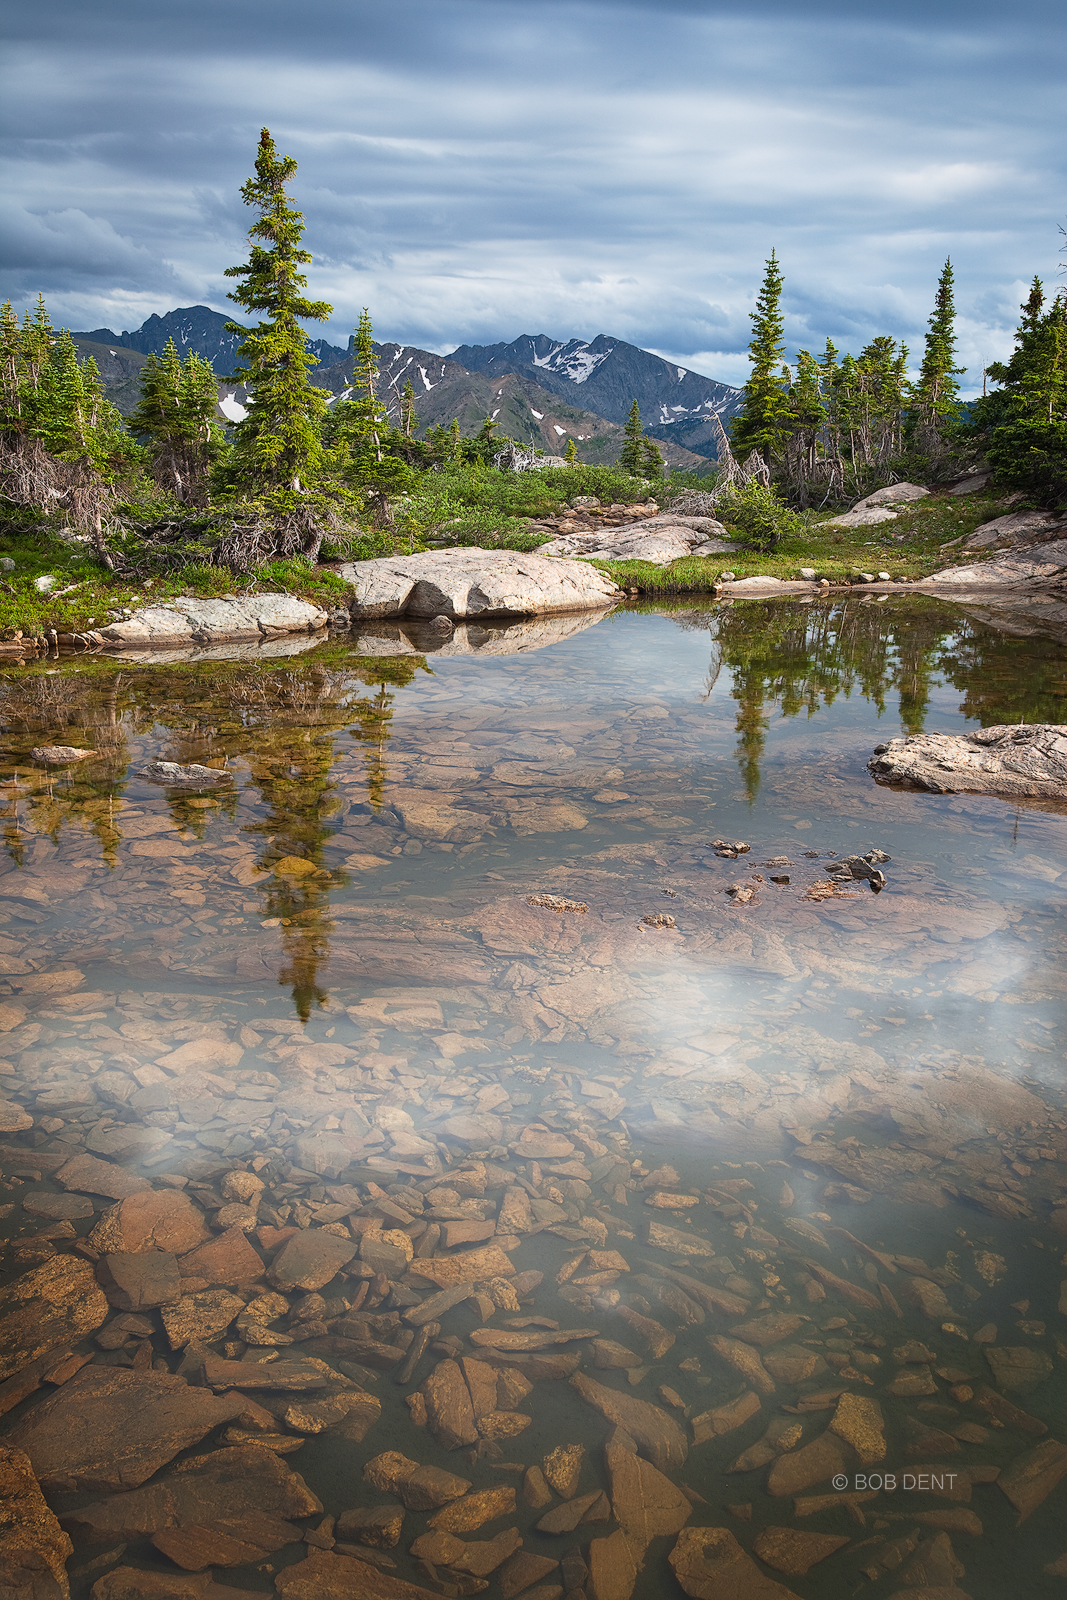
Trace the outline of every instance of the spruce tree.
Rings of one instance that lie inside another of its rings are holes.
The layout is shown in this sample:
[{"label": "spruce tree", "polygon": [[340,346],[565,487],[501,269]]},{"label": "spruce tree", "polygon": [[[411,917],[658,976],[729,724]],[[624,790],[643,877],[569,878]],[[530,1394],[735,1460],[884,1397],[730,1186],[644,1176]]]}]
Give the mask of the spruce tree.
[{"label": "spruce tree", "polygon": [[152,474],[158,485],[187,505],[205,505],[211,465],[224,445],[223,431],[216,421],[218,399],[215,375],[209,363],[191,352],[183,363],[171,338],[161,356],[149,355],[141,374],[141,399],[128,420],[132,431],[146,441],[152,460]]},{"label": "spruce tree", "polygon": [[569,465],[577,465],[577,454],[575,442],[573,437],[569,437],[564,454],[564,460]]},{"label": "spruce tree", "polygon": [[782,369],[785,353],[784,320],[781,308],[783,281],[776,254],[772,249],[751,321],[753,337],[748,348],[752,369],[744,387],[742,407],[731,426],[731,442],[734,453],[741,461],[754,449],[769,463],[781,456],[790,433],[790,422],[787,380],[783,380]]},{"label": "spruce tree", "polygon": [[320,422],[327,410],[326,392],[311,385],[308,372],[317,363],[300,323],[327,320],[333,308],[328,303],[306,298],[307,276],[298,269],[312,260],[311,253],[299,247],[304,231],[303,214],[292,206],[286,187],[298,169],[292,157],[279,157],[268,129],[262,129],[254,176],[241,187],[242,200],[260,213],[249,231],[250,249],[247,263],[226,270],[226,276],[245,280],[228,297],[247,310],[264,314],[254,328],[231,322],[226,328],[242,336],[234,378],[245,385],[251,397],[247,416],[237,425],[233,463],[236,487],[254,494],[282,494],[275,507],[280,511],[295,510],[290,498],[311,487],[325,464]]},{"label": "spruce tree", "polygon": [[928,453],[937,452],[945,438],[957,425],[960,414],[958,377],[966,370],[955,365],[956,355],[954,284],[951,262],[947,259],[938,283],[934,309],[929,319],[922,366],[911,396],[911,430],[918,448]]},{"label": "spruce tree", "polygon": [[1026,490],[1046,505],[1061,505],[1067,497],[1067,297],[1061,292],[1045,310],[1042,286],[1036,278],[1028,301],[1023,304],[1015,351],[1007,364],[994,364],[987,370],[1003,386],[987,398],[977,402],[973,412],[975,427],[986,431],[993,425],[987,453],[998,484]]},{"label": "spruce tree", "polygon": [[631,476],[638,477],[643,475],[645,459],[645,442],[638,401],[634,398],[625,426],[625,441],[618,459],[618,465]]},{"label": "spruce tree", "polygon": [[641,475],[654,482],[662,478],[664,469],[664,462],[662,453],[656,443],[646,437],[642,443],[642,456]]}]

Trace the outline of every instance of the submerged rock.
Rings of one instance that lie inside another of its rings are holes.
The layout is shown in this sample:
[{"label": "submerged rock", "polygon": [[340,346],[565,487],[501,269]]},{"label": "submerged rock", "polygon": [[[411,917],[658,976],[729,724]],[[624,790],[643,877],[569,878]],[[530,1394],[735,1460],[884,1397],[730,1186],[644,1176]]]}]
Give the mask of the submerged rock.
[{"label": "submerged rock", "polygon": [[867,769],[879,783],[903,785],[936,793],[972,792],[1019,797],[1067,798],[1067,726],[1041,724],[994,725],[964,735],[922,734],[894,740],[877,747]]},{"label": "submerged rock", "polygon": [[141,769],[140,775],[152,781],[174,787],[193,787],[200,788],[220,783],[233,783],[233,776],[228,770],[209,767],[194,763],[187,765],[164,761],[153,761]]},{"label": "submerged rock", "polygon": [[34,760],[45,765],[70,765],[92,757],[98,753],[92,749],[66,746],[43,746],[32,748],[31,755]]},{"label": "submerged rock", "polygon": [[0,1382],[22,1371],[28,1364],[56,1349],[66,1348],[102,1326],[109,1314],[108,1301],[96,1282],[88,1261],[59,1254],[0,1288]]},{"label": "submerged rock", "polygon": [[65,1564],[74,1547],[46,1502],[27,1457],[21,1450],[0,1447],[0,1593],[14,1600],[70,1600]]},{"label": "submerged rock", "polygon": [[765,1574],[743,1549],[730,1530],[723,1528],[684,1528],[668,1558],[681,1589],[694,1600],[779,1600],[797,1600],[795,1593]]}]

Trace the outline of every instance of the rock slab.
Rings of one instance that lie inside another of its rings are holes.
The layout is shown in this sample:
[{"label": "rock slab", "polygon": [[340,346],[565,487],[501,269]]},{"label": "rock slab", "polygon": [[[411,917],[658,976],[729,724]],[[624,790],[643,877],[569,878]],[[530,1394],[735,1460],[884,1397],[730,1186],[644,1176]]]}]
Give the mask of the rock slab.
[{"label": "rock slab", "polygon": [[896,739],[877,747],[867,769],[879,783],[896,783],[935,793],[971,792],[1021,797],[1067,798],[1067,726],[1043,724],[993,725],[964,735],[922,734]]},{"label": "rock slab", "polygon": [[71,1541],[46,1503],[27,1456],[18,1449],[0,1448],[0,1593],[12,1600],[69,1600],[69,1588],[64,1564],[74,1549]]},{"label": "rock slab", "polygon": [[14,1375],[34,1360],[61,1346],[66,1348],[100,1327],[109,1315],[108,1301],[96,1282],[89,1262],[59,1254],[0,1289],[0,1382]]},{"label": "rock slab", "polygon": [[155,648],[164,645],[206,645],[244,641],[258,641],[287,634],[316,632],[327,627],[328,612],[289,595],[265,594],[232,599],[179,598],[166,604],[141,608],[129,618],[85,635],[92,644]]},{"label": "rock slab", "polygon": [[603,609],[614,604],[622,593],[612,581],[585,563],[565,564],[543,556],[473,547],[390,557],[342,565],[339,575],[356,590],[353,612],[360,617],[502,617]]}]

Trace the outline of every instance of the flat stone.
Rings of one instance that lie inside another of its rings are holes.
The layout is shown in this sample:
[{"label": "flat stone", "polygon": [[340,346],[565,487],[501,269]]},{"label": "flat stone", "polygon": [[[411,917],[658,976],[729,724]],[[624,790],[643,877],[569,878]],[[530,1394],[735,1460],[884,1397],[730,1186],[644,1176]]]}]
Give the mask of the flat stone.
[{"label": "flat stone", "polygon": [[588,1553],[589,1578],[586,1586],[590,1600],[629,1600],[636,1584],[637,1568],[625,1533],[621,1528],[606,1537],[592,1539]]},{"label": "flat stone", "polygon": [[799,1600],[794,1592],[767,1576],[745,1552],[730,1530],[723,1528],[683,1528],[668,1559],[681,1589],[695,1600]]},{"label": "flat stone", "polygon": [[151,781],[174,787],[202,789],[220,784],[233,782],[233,774],[226,770],[209,767],[194,763],[185,765],[164,761],[154,761],[146,764],[140,771],[139,775]]},{"label": "flat stone", "polygon": [[422,1387],[426,1403],[428,1425],[443,1449],[454,1449],[476,1443],[479,1436],[474,1416],[470,1394],[461,1369],[455,1361],[447,1359],[439,1362]]},{"label": "flat stone", "polygon": [[766,1352],[762,1357],[765,1368],[776,1381],[792,1385],[798,1384],[826,1370],[826,1363],[816,1352],[797,1345],[784,1345]]},{"label": "flat stone", "polygon": [[1010,548],[1035,542],[1035,536],[1058,530],[1061,526],[1061,520],[1051,513],[1039,511],[1025,511],[1005,514],[979,526],[964,542],[964,549],[987,549],[997,546]]},{"label": "flat stone", "polygon": [[673,1483],[653,1466],[619,1445],[608,1443],[605,1450],[613,1512],[635,1551],[643,1551],[655,1536],[678,1533],[691,1515],[692,1507],[689,1501]]},{"label": "flat stone", "polygon": [[404,1321],[413,1327],[420,1328],[430,1321],[438,1321],[444,1313],[468,1298],[473,1288],[474,1280],[462,1281],[427,1298],[418,1305],[406,1309],[402,1314]]},{"label": "flat stone", "polygon": [[556,1536],[573,1532],[601,1497],[601,1491],[598,1489],[585,1495],[565,1501],[545,1513],[536,1524],[537,1531]]},{"label": "flat stone", "polygon": [[797,1450],[778,1457],[769,1471],[767,1492],[776,1497],[799,1494],[845,1471],[856,1462],[850,1447],[840,1438],[828,1430],[813,1441]]},{"label": "flat stone", "polygon": [[568,1343],[578,1340],[595,1338],[598,1330],[590,1328],[567,1329],[543,1332],[524,1332],[508,1329],[481,1328],[472,1330],[468,1337],[471,1343],[479,1346],[502,1350],[534,1351]]},{"label": "flat stone", "polygon": [[989,1345],[983,1351],[998,1386],[1011,1392],[1026,1393],[1034,1389],[1051,1375],[1053,1368],[1051,1359],[1046,1352],[1028,1347],[1012,1347]]},{"label": "flat stone", "polygon": [[495,1277],[513,1277],[516,1269],[510,1259],[498,1245],[491,1244],[458,1253],[450,1257],[414,1258],[410,1266],[411,1272],[432,1282],[442,1289],[462,1283],[469,1283]]},{"label": "flat stone", "polygon": [[732,1337],[761,1348],[772,1346],[793,1335],[805,1326],[805,1320],[800,1316],[783,1313],[770,1313],[764,1316],[731,1328],[730,1333]]},{"label": "flat stone", "polygon": [[557,1447],[543,1459],[543,1477],[564,1500],[572,1499],[577,1490],[582,1464],[586,1454],[584,1446],[575,1444]]},{"label": "flat stone", "polygon": [[693,1417],[694,1444],[698,1444],[732,1431],[741,1426],[761,1409],[760,1397],[754,1391],[748,1390],[733,1401]]},{"label": "flat stone", "polygon": [[264,1274],[264,1263],[242,1228],[231,1228],[183,1256],[178,1264],[182,1277],[215,1285],[231,1286],[252,1283]]},{"label": "flat stone", "polygon": [[72,1542],[45,1501],[28,1458],[22,1450],[0,1446],[0,1591],[13,1600],[70,1600],[65,1561],[73,1552]]},{"label": "flat stone", "polygon": [[803,1576],[814,1566],[850,1542],[849,1536],[814,1533],[783,1527],[767,1527],[757,1537],[753,1546],[755,1554],[768,1565],[788,1576]]},{"label": "flat stone", "polygon": [[94,1215],[94,1208],[91,1201],[80,1196],[72,1194],[56,1194],[45,1192],[27,1194],[22,1203],[24,1209],[29,1215],[48,1220],[79,1220]]},{"label": "flat stone", "polygon": [[97,1277],[111,1305],[119,1309],[134,1312],[169,1304],[178,1300],[181,1294],[178,1260],[171,1252],[150,1250],[138,1252],[116,1252],[102,1256],[97,1265]]},{"label": "flat stone", "polygon": [[338,575],[356,589],[354,612],[363,618],[407,616],[413,618],[501,617],[602,609],[613,605],[622,595],[616,584],[585,562],[565,563],[541,556],[469,547],[395,556],[341,565]]},{"label": "flat stone", "polygon": [[411,1554],[423,1562],[429,1563],[434,1566],[453,1566],[465,1553],[465,1543],[447,1532],[435,1531],[423,1534],[415,1539],[411,1547]]},{"label": "flat stone", "polygon": [[599,1338],[594,1340],[591,1346],[596,1367],[602,1369],[621,1369],[634,1368],[642,1365],[642,1359],[630,1350],[613,1340]]},{"label": "flat stone", "polygon": [[333,1395],[325,1399],[296,1401],[287,1406],[283,1417],[287,1426],[301,1433],[314,1435],[343,1424],[338,1430],[342,1437],[359,1443],[381,1413],[381,1402],[374,1396],[360,1389]]},{"label": "flat stone", "polygon": [[582,1373],[575,1373],[569,1381],[584,1399],[615,1425],[622,1428],[633,1438],[644,1455],[661,1471],[676,1469],[684,1465],[688,1455],[688,1443],[678,1423],[663,1409],[631,1395],[626,1395],[595,1382]]},{"label": "flat stone", "polygon": [[519,1140],[513,1147],[513,1152],[519,1159],[536,1160],[557,1160],[564,1159],[574,1153],[575,1145],[563,1135],[532,1127],[528,1127],[523,1130]]},{"label": "flat stone", "polygon": [[440,1600],[440,1593],[409,1582],[377,1568],[369,1563],[312,1547],[305,1561],[283,1568],[275,1577],[276,1592],[286,1600],[357,1600],[401,1600]]},{"label": "flat stone", "polygon": [[442,1223],[442,1244],[444,1248],[451,1249],[464,1245],[479,1243],[493,1237],[496,1232],[496,1224],[494,1220],[481,1221],[474,1219],[467,1220],[447,1220]]},{"label": "flat stone", "polygon": [[697,1257],[712,1257],[715,1252],[709,1242],[688,1231],[675,1229],[663,1223],[653,1220],[648,1223],[647,1241],[650,1246],[664,1250],[674,1255]]},{"label": "flat stone", "polygon": [[313,1357],[265,1362],[227,1361],[208,1352],[204,1362],[203,1375],[206,1384],[218,1390],[233,1389],[300,1392],[334,1385],[343,1386],[351,1382],[323,1362]]},{"label": "flat stone", "polygon": [[480,1435],[487,1439],[513,1438],[532,1425],[533,1418],[524,1413],[497,1409],[478,1419],[477,1425]]},{"label": "flat stone", "polygon": [[517,1493],[513,1486],[500,1486],[465,1495],[442,1508],[429,1518],[429,1526],[439,1531],[457,1535],[473,1532],[498,1517],[514,1515]]},{"label": "flat stone", "polygon": [[8,1440],[26,1452],[43,1487],[49,1490],[122,1489],[138,1486],[183,1450],[198,1442],[214,1427],[239,1415],[246,1404],[239,1397],[218,1397],[167,1373],[91,1365],[84,1367],[52,1396],[37,1403],[18,1420]]},{"label": "flat stone", "polygon": [[244,1309],[243,1300],[224,1289],[212,1289],[181,1297],[172,1304],[160,1303],[163,1307],[161,1317],[172,1350],[182,1349],[193,1339],[208,1342],[221,1336]]},{"label": "flat stone", "polygon": [[440,1126],[440,1132],[443,1136],[464,1144],[471,1148],[482,1149],[500,1142],[504,1126],[500,1118],[488,1113],[464,1113],[447,1118]]},{"label": "flat stone", "polygon": [[276,1256],[268,1272],[269,1280],[282,1292],[298,1288],[316,1290],[328,1284],[355,1255],[357,1248],[355,1241],[317,1228],[308,1228],[290,1238]]},{"label": "flat stone", "polygon": [[[404,1275],[412,1256],[412,1245],[409,1236],[403,1235],[407,1249],[397,1241],[398,1230],[387,1230],[381,1233],[364,1233],[359,1242],[359,1258],[376,1273],[383,1273],[392,1280]],[[293,1246],[307,1235],[301,1234],[292,1241]],[[345,1241],[338,1236],[325,1235],[337,1239],[338,1244],[344,1245]],[[321,1283],[330,1281],[322,1278]]]},{"label": "flat stone", "polygon": [[18,1104],[4,1100],[0,1100],[0,1132],[5,1134],[26,1131],[34,1126],[34,1118]]},{"label": "flat stone", "polygon": [[656,1320],[645,1316],[625,1304],[621,1304],[616,1308],[616,1312],[640,1338],[649,1354],[656,1360],[660,1360],[675,1344],[675,1335],[671,1334]]},{"label": "flat stone", "polygon": [[139,608],[128,618],[86,634],[93,644],[120,645],[127,649],[183,645],[207,645],[241,641],[257,642],[288,633],[312,633],[327,627],[328,612],[290,595],[268,593],[233,600],[180,597],[162,604]]},{"label": "flat stone", "polygon": [[6,1380],[38,1359],[61,1348],[66,1350],[106,1322],[110,1309],[88,1262],[73,1256],[59,1254],[0,1287],[0,1381]]},{"label": "flat stone", "polygon": [[399,1541],[405,1516],[404,1508],[399,1504],[373,1507],[358,1507],[341,1514],[336,1523],[335,1536],[340,1540],[357,1542],[373,1548],[395,1548]]},{"label": "flat stone", "polygon": [[558,1569],[559,1563],[552,1558],[523,1550],[517,1552],[499,1569],[496,1582],[502,1600],[511,1600]]},{"label": "flat stone", "polygon": [[712,1349],[760,1393],[769,1395],[775,1393],[776,1387],[773,1379],[764,1366],[760,1357],[752,1347],[744,1342],[719,1335],[708,1335],[708,1342]]},{"label": "flat stone", "polygon": [[[301,1536],[288,1520],[322,1513],[322,1504],[299,1475],[287,1467],[271,1450],[257,1444],[220,1449],[191,1459],[140,1488],[77,1508],[66,1519],[96,1540],[107,1538],[130,1540],[174,1529],[214,1532],[225,1538],[258,1546],[260,1553],[229,1559],[216,1554],[208,1564],[236,1565],[248,1560],[263,1559],[261,1555]],[[177,1553],[158,1545],[181,1565],[202,1565],[182,1558],[196,1553],[191,1544]]]},{"label": "flat stone", "polygon": [[1019,1513],[1016,1526],[1021,1525],[1067,1474],[1067,1446],[1053,1439],[1046,1439],[1030,1450],[1017,1457],[1002,1471],[997,1479],[998,1484]]},{"label": "flat stone", "polygon": [[216,1583],[209,1573],[166,1573],[122,1566],[107,1573],[94,1584],[90,1600],[243,1600],[248,1591]]},{"label": "flat stone", "polygon": [[463,1548],[463,1553],[450,1563],[459,1571],[467,1572],[477,1577],[485,1577],[495,1571],[521,1547],[522,1541],[517,1529],[512,1527],[499,1534],[492,1540],[467,1542]]},{"label": "flat stone", "polygon": [[993,725],[963,735],[922,734],[891,740],[878,747],[867,768],[877,781],[940,793],[972,792],[1018,797],[1064,797],[1067,793],[1067,727],[1060,725]]},{"label": "flat stone", "polygon": [[884,1422],[879,1404],[872,1399],[849,1392],[842,1393],[829,1428],[853,1448],[862,1465],[869,1466],[886,1458],[886,1445],[884,1435]]},{"label": "flat stone", "polygon": [[211,1237],[203,1213],[181,1190],[166,1189],[157,1191],[150,1190],[129,1195],[107,1211],[88,1236],[88,1244],[100,1253],[160,1250],[182,1256]]}]

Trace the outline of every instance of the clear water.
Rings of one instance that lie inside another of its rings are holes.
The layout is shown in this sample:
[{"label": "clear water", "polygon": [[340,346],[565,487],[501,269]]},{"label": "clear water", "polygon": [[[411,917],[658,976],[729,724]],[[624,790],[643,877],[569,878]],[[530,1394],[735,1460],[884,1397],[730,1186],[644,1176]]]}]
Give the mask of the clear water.
[{"label": "clear water", "polygon": [[[1036,1441],[949,1389],[990,1383],[989,1343],[1043,1352],[1052,1373],[1009,1398],[1058,1434],[1066,1390],[1059,1306],[1067,1143],[1062,1036],[1067,818],[1054,807],[888,791],[865,772],[874,744],[908,730],[960,731],[995,721],[1066,721],[1067,648],[1053,623],[897,596],[883,605],[774,602],[663,610],[460,633],[449,655],[397,634],[320,647],[297,661],[63,662],[4,674],[0,899],[0,1090],[38,1119],[8,1150],[96,1149],[152,1175],[210,1176],[250,1161],[289,1190],[273,1206],[323,1203],[335,1181],[416,1182],[425,1165],[384,1128],[347,1165],[336,1150],[384,1104],[431,1132],[450,1111],[486,1110],[503,1120],[505,1146],[529,1119],[611,1135],[627,1160],[675,1166],[683,1190],[745,1177],[759,1208],[748,1216],[704,1202],[686,1218],[600,1193],[608,1245],[644,1271],[648,1217],[701,1229],[759,1305],[812,1318],[798,1338],[829,1361],[817,1383],[785,1384],[745,1428],[693,1448],[681,1477],[699,1495],[691,1525],[728,1526],[747,1551],[766,1526],[794,1526],[793,1500],[768,1494],[767,1471],[726,1472],[784,1404],[843,1383],[879,1401],[887,1421],[884,1470],[1012,1464]],[[1064,1554],[1061,1484],[1016,1532],[1016,1511],[996,1483],[978,1483],[969,1502],[986,1532],[951,1535],[964,1591],[982,1600],[1058,1591],[1044,1567]],[[487,1458],[467,1469],[413,1425],[388,1375],[377,1374],[385,1415],[360,1446],[324,1433],[288,1459],[335,1514],[360,1501],[359,1464],[387,1447],[467,1473],[479,1487],[516,1481]],[[852,1540],[803,1576],[762,1569],[802,1596],[858,1594],[880,1549],[956,1501],[901,1491],[865,1507],[865,1528],[835,1508],[794,1524]],[[664,1382],[697,1414],[745,1387],[706,1344],[730,1319],[685,1328],[655,1308],[677,1340],[631,1392],[654,1402]],[[562,1383],[542,1382],[531,1428],[503,1445],[506,1459],[529,1466],[560,1441],[589,1446],[583,1492],[604,1480],[596,1452],[607,1425]],[[521,1244],[515,1265],[546,1273],[529,1311],[633,1341],[611,1306],[560,1300],[554,1278],[571,1241],[543,1232]],[[886,851],[886,889],[811,899],[830,855]],[[168,792],[138,775],[147,759],[227,763],[235,783],[215,794]],[[886,1393],[906,1339],[924,1340],[950,1377],[920,1401]],[[807,1259],[868,1290],[879,1273],[901,1313],[813,1295]],[[27,1269],[40,1225],[21,1208],[19,1180],[8,1191],[9,1277]],[[50,776],[28,754],[42,742],[92,747],[98,756]],[[951,1308],[932,1317],[914,1299],[916,1276],[892,1257],[920,1259]],[[636,1584],[639,1597],[677,1592],[658,1539]],[[555,1555],[609,1530],[594,1525],[561,1542],[527,1534],[527,1547]],[[423,1522],[408,1518],[395,1576],[428,1582],[406,1548]],[[908,1452],[920,1424],[940,1430],[944,1455]],[[255,1565],[216,1577],[267,1591],[271,1575]],[[547,892],[589,907],[559,915],[526,902]],[[460,1307],[445,1327],[462,1338],[478,1321]],[[735,861],[714,854],[713,839],[750,844]],[[147,1545],[124,1557],[172,1571]],[[833,1410],[803,1416],[807,1444]],[[896,1593],[910,1557],[873,1592]],[[755,902],[735,904],[727,886],[755,886]],[[166,1086],[147,1111],[137,1088]],[[837,1228],[890,1259],[882,1267]],[[520,1532],[538,1518],[519,1499]]]}]

